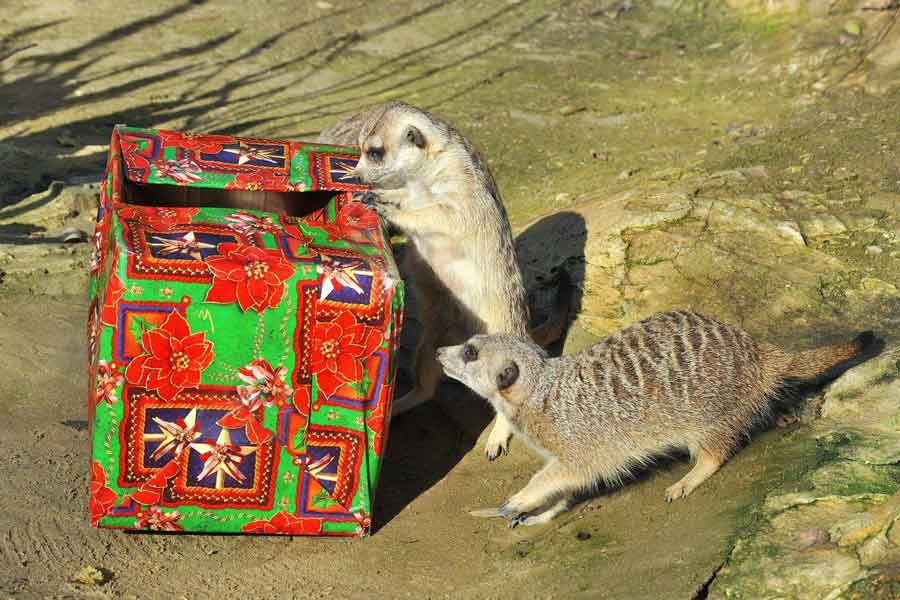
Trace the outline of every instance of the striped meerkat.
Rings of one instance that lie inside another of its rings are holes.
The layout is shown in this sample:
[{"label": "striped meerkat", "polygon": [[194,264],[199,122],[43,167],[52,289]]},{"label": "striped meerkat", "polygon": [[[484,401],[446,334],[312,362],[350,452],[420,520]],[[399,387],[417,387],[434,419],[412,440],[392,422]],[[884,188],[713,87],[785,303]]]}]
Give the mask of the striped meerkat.
[{"label": "striped meerkat", "polygon": [[667,502],[686,496],[719,469],[748,436],[753,427],[771,416],[771,403],[780,384],[787,380],[814,380],[867,351],[876,339],[868,331],[849,342],[791,354],[775,346],[756,342],[742,330],[697,313],[680,311],[658,314],[624,329],[581,353],[550,359],[540,347],[519,337],[476,335],[463,345],[441,348],[436,354],[446,373],[480,394],[511,422],[517,433],[548,460],[527,485],[498,508],[473,512],[475,516],[512,518],[510,525],[543,523],[571,507],[574,497],[602,485],[619,484],[634,467],[650,463],[655,457],[675,449],[688,449],[695,464],[690,472],[666,490]]}]

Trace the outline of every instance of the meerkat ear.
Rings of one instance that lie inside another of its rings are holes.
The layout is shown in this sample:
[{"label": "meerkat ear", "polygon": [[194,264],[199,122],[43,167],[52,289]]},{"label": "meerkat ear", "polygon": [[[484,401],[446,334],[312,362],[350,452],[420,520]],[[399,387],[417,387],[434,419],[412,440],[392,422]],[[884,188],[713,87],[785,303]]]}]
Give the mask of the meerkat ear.
[{"label": "meerkat ear", "polygon": [[519,375],[519,369],[516,363],[511,361],[497,374],[497,383],[498,389],[502,391],[507,389],[515,383]]},{"label": "meerkat ear", "polygon": [[406,133],[406,139],[411,143],[420,148],[425,148],[425,140],[424,136],[420,130],[414,126],[409,126]]}]

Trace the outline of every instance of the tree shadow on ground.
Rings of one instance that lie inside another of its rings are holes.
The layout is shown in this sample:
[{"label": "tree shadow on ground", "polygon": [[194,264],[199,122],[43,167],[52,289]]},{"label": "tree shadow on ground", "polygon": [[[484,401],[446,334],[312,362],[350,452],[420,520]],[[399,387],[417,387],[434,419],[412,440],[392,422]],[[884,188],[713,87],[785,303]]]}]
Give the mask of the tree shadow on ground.
[{"label": "tree shadow on ground", "polygon": [[[400,11],[381,11],[378,18],[360,21],[360,11],[373,9],[370,3],[335,9],[297,23],[274,27],[272,34],[241,48],[243,29],[233,29],[156,51],[154,32],[192,18],[205,18],[213,3],[191,0],[133,19],[67,49],[41,53],[40,37],[52,36],[55,28],[72,26],[68,21],[54,21],[23,27],[0,38],[0,57],[7,74],[0,82],[0,116],[7,141],[24,148],[49,148],[56,151],[59,139],[74,138],[77,146],[106,145],[112,126],[121,123],[152,127],[168,124],[182,128],[266,137],[292,129],[291,138],[310,139],[318,130],[315,121],[357,111],[392,97],[411,97],[431,90],[444,101],[491,82],[490,76],[460,77],[457,69],[511,44],[549,17],[549,8],[535,15],[529,1],[481,11],[455,12],[450,29],[442,37],[391,52],[388,41],[403,28],[419,27],[419,22],[456,7],[457,0],[439,0]],[[66,167],[70,173],[94,172],[102,165],[103,151],[67,157]],[[50,116],[83,107],[89,116],[74,115],[65,122],[51,121]],[[376,56],[360,50],[367,43],[383,47]],[[332,69],[341,75],[320,79],[322,72]],[[126,105],[122,109],[96,108],[111,104]],[[473,66],[474,72],[484,71],[484,66]]]}]

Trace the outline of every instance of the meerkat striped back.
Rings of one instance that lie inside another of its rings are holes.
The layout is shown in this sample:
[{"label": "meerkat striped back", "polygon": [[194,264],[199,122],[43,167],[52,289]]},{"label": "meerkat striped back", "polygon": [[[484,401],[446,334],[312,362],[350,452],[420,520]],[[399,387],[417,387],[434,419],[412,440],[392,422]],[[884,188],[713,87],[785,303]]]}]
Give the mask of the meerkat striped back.
[{"label": "meerkat striped back", "polygon": [[590,362],[598,389],[611,399],[623,400],[636,396],[664,403],[678,402],[683,407],[703,401],[705,406],[713,398],[733,398],[735,393],[743,393],[749,396],[760,391],[762,370],[760,350],[749,334],[704,315],[687,311],[677,311],[657,314],[616,333],[587,351],[581,358]]}]

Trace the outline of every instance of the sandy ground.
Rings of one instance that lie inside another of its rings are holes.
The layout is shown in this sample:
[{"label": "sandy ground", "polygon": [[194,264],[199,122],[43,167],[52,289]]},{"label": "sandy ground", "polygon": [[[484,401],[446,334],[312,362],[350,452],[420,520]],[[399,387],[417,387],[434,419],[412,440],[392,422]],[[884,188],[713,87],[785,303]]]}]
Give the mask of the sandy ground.
[{"label": "sandy ground", "polygon": [[[56,180],[75,185],[98,178],[112,124],[122,123],[303,139],[343,114],[394,96],[429,107],[468,132],[488,157],[517,230],[528,282],[566,259],[573,260],[584,298],[564,349],[569,353],[654,308],[687,303],[722,312],[768,339],[808,345],[816,327],[829,326],[835,335],[864,326],[869,316],[894,336],[899,326],[881,297],[849,296],[852,310],[836,311],[831,294],[873,278],[891,287],[898,273],[887,246],[875,266],[860,266],[874,237],[833,244],[813,242],[810,215],[800,214],[805,254],[759,274],[757,260],[696,256],[705,274],[731,268],[731,288],[704,280],[684,284],[653,252],[716,227],[700,200],[726,198],[735,206],[771,210],[766,196],[797,188],[846,197],[895,189],[898,131],[885,112],[894,97],[859,102],[845,83],[886,85],[883,71],[860,83],[857,47],[842,15],[815,23],[792,17],[722,12],[703,3],[541,2],[180,2],[125,7],[116,2],[65,0],[49,3],[8,0],[0,12],[0,209],[0,311],[0,595],[16,598],[408,597],[701,598],[739,539],[757,530],[759,506],[770,491],[793,485],[823,460],[807,426],[767,431],[686,501],[665,504],[663,491],[689,468],[682,459],[664,463],[621,489],[604,493],[546,527],[510,530],[499,522],[472,519],[466,511],[496,504],[527,481],[540,462],[518,441],[509,456],[490,464],[482,454],[488,409],[449,383],[438,400],[395,421],[374,511],[377,530],[368,540],[150,535],[87,528],[87,431],[84,383],[86,248],[40,241],[80,215],[29,218],[64,198],[57,189],[21,200]],[[771,287],[757,278],[801,286],[796,305],[773,307]],[[660,191],[696,178],[681,214]],[[720,247],[757,222],[733,220],[715,234]],[[84,566],[100,569],[106,581],[93,586],[71,581]],[[827,147],[828,173],[803,170],[806,158]],[[896,213],[884,207],[877,235],[897,227]],[[621,218],[617,202],[643,217],[608,231]],[[723,174],[762,164],[765,179]],[[873,15],[863,32],[876,38],[887,17]],[[852,265],[853,277],[840,279],[841,265]],[[852,163],[853,177],[834,169]],[[792,340],[786,325],[802,333]]]}]

